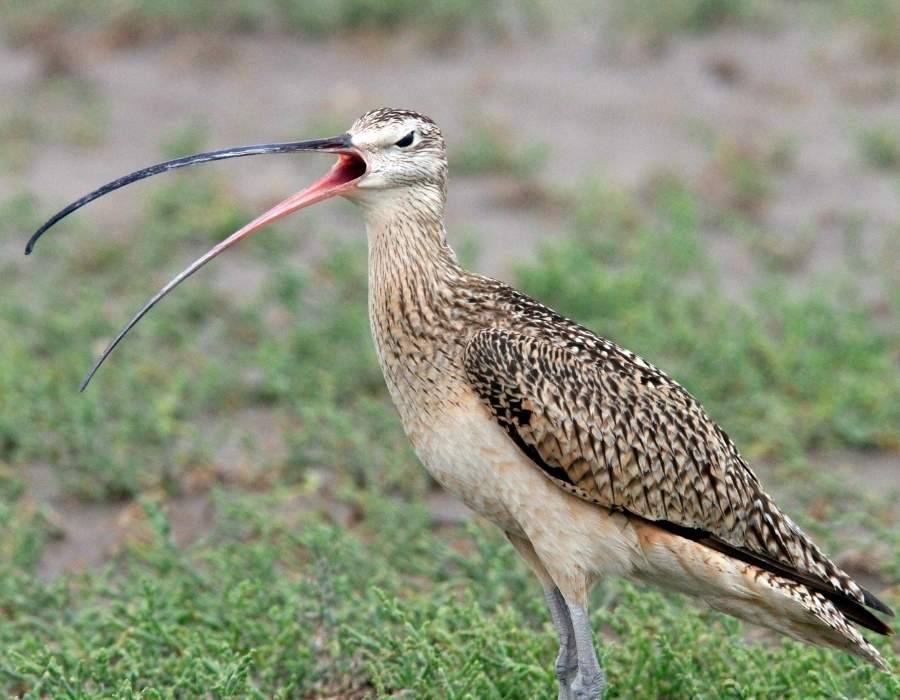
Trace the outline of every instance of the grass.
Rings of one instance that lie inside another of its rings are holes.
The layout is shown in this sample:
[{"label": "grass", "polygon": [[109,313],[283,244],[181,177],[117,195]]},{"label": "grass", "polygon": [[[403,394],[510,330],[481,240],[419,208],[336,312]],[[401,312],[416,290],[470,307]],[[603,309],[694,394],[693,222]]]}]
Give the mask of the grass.
[{"label": "grass", "polygon": [[[356,496],[367,517],[352,531],[330,524],[325,513],[291,511],[292,491],[279,489],[263,496],[214,492],[217,521],[208,539],[186,551],[174,546],[163,508],[145,500],[141,536],[108,568],[42,585],[19,570],[5,570],[0,598],[8,618],[1,631],[0,669],[7,691],[27,697],[124,697],[209,696],[223,698],[410,696],[426,698],[520,698],[547,696],[554,684],[550,663],[556,647],[533,581],[500,536],[492,530],[470,529],[471,544],[463,554],[430,531],[428,513],[418,505],[363,491]],[[840,656],[795,644],[746,644],[737,623],[718,614],[700,611],[681,600],[617,583],[602,589],[603,604],[593,611],[593,625],[618,639],[602,648],[611,681],[610,697],[731,697],[896,697],[899,681]]]},{"label": "grass", "polygon": [[454,151],[450,166],[456,174],[467,176],[490,175],[507,175],[527,179],[532,178],[545,162],[548,150],[546,146],[541,144],[520,145],[515,143],[515,139],[500,125],[484,124],[467,132],[467,138]]},{"label": "grass", "polygon": [[621,0],[612,4],[614,25],[617,29],[638,35],[652,48],[661,49],[672,39],[680,35],[699,35],[727,27],[757,25],[770,21],[773,14],[773,6],[768,1],[752,0]]},{"label": "grass", "polygon": [[678,36],[695,36],[730,28],[772,28],[797,19],[812,28],[849,26],[859,34],[864,52],[881,61],[896,62],[900,55],[900,10],[895,0],[831,0],[827,2],[800,2],[789,8],[769,0],[618,0],[605,6],[574,0],[550,5],[546,0],[287,0],[197,0],[189,3],[149,0],[8,0],[3,7],[3,34],[13,43],[38,49],[46,72],[62,74],[77,71],[66,45],[58,41],[61,34],[98,36],[103,44],[119,48],[168,39],[179,33],[230,35],[276,33],[300,37],[319,38],[368,33],[391,34],[412,29],[431,41],[426,44],[439,49],[461,36],[464,30],[475,29],[497,37],[527,30],[536,33],[556,23],[586,22],[610,25],[613,40],[623,32],[639,36],[652,48],[662,48]]},{"label": "grass", "polygon": [[[368,336],[363,245],[335,247],[311,269],[301,272],[289,257],[293,237],[275,228],[212,268],[198,275],[151,314],[82,395],[75,389],[92,356],[144,298],[192,256],[182,241],[218,241],[250,217],[223,182],[200,171],[179,174],[151,191],[145,210],[119,238],[90,230],[82,216],[48,235],[31,260],[3,263],[8,292],[0,300],[0,689],[25,698],[306,697],[527,698],[553,694],[555,643],[536,582],[496,530],[483,523],[438,525],[425,505],[433,485],[418,464],[390,405]],[[728,301],[699,231],[706,213],[701,200],[675,182],[665,182],[643,203],[594,184],[579,190],[569,231],[516,271],[517,282],[532,294],[656,362],[692,390],[753,460],[770,463],[765,482],[781,503],[833,553],[854,552],[881,586],[900,577],[900,518],[895,495],[855,487],[848,472],[823,470],[815,458],[822,450],[899,450],[900,399],[898,306],[886,322],[866,307],[849,276],[814,282],[794,293],[772,272],[743,305]],[[895,698],[900,682],[846,657],[783,640],[747,641],[747,626],[674,597],[620,582],[606,582],[596,591],[592,614],[611,684],[610,698],[815,697]],[[68,500],[113,504],[129,516],[115,519],[122,543],[104,566],[47,580],[40,566],[50,546],[80,523],[61,521],[54,504],[36,500],[29,478],[34,464],[49,464]],[[175,544],[180,494],[203,497],[213,518],[187,545]],[[35,202],[23,193],[1,204],[5,238],[20,237],[36,222]],[[242,457],[220,457],[213,425],[240,435]],[[166,149],[203,144],[202,126],[190,125]],[[237,273],[265,269],[263,283],[243,285]],[[896,644],[875,640],[896,668]],[[245,428],[238,417],[252,410],[264,418]],[[235,470],[234,460],[256,465]]]},{"label": "grass", "polygon": [[[11,171],[18,172],[24,169],[32,158],[37,144],[59,144],[80,148],[97,146],[103,140],[107,123],[106,105],[90,84],[84,81],[50,78],[39,81],[31,90],[16,98],[0,118],[0,165]],[[60,113],[67,113],[67,119],[61,124],[54,116]]]},{"label": "grass", "polygon": [[759,219],[778,188],[780,176],[792,169],[795,155],[795,143],[789,138],[772,136],[755,140],[739,139],[722,134],[711,134],[700,128],[697,135],[700,140],[704,141],[709,151],[709,156],[700,180],[700,188],[707,210],[715,216],[726,220],[741,219]]},{"label": "grass", "polygon": [[858,146],[861,157],[870,166],[885,170],[895,170],[900,169],[900,131],[894,126],[883,125],[862,130],[858,136]]},{"label": "grass", "polygon": [[852,23],[862,30],[863,43],[869,55],[886,62],[894,63],[900,60],[900,6],[893,0],[836,0],[834,8],[838,17]]},{"label": "grass", "polygon": [[[119,46],[171,36],[174,32],[197,31],[239,33],[277,31],[291,35],[318,37],[361,31],[387,32],[413,27],[449,34],[471,25],[499,31],[509,7],[500,1],[456,0],[445,2],[430,0],[265,0],[256,3],[243,0],[181,2],[142,0],[10,0],[4,9],[5,34],[16,43],[33,42],[62,29],[85,28],[106,36],[109,42]],[[539,12],[536,0],[518,0],[514,8],[532,21]]]},{"label": "grass", "polygon": [[900,5],[894,0],[837,0],[789,3],[774,3],[767,0],[620,0],[612,4],[613,26],[643,38],[650,48],[661,49],[676,37],[704,35],[715,31],[739,28],[778,29],[787,25],[804,26],[813,31],[849,28],[857,36],[864,55],[891,65],[900,59]]},{"label": "grass", "polygon": [[718,28],[727,24],[740,23],[758,15],[761,3],[750,0],[676,0],[669,2],[662,0],[638,0],[634,2],[622,3],[619,9],[627,23],[637,28],[646,30],[651,29],[659,34],[681,31],[691,31],[700,32]]}]

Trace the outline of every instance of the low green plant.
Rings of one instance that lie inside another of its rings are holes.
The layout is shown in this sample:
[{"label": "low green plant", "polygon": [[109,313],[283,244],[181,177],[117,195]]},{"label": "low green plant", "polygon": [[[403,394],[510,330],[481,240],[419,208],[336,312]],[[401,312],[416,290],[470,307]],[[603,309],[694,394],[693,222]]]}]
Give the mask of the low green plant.
[{"label": "low green plant", "polygon": [[893,170],[900,168],[900,131],[894,126],[885,125],[863,129],[858,136],[858,145],[861,157],[867,164],[880,169]]},{"label": "low green plant", "polygon": [[646,38],[651,45],[661,46],[674,36],[687,33],[704,33],[727,26],[758,24],[770,19],[773,9],[770,3],[757,0],[626,0],[613,4],[613,17],[617,26],[625,30],[637,33]]},{"label": "low green plant", "polygon": [[[556,645],[535,580],[495,530],[470,529],[479,546],[461,555],[429,530],[426,510],[378,493],[357,493],[364,517],[353,530],[331,524],[314,510],[299,514],[291,509],[292,492],[278,489],[266,495],[214,494],[216,524],[205,541],[186,550],[175,546],[164,506],[145,500],[141,532],[111,567],[46,583],[36,580],[27,568],[4,561],[0,598],[6,617],[0,629],[0,681],[6,692],[26,697],[157,697],[211,694],[219,698],[388,697],[403,693],[424,698],[525,698],[545,696],[556,688],[551,665]],[[848,657],[791,642],[747,643],[736,620],[688,605],[681,599],[615,582],[598,589],[592,619],[610,681],[610,698],[695,698],[725,691],[736,697],[895,697],[900,690],[897,678],[856,663]],[[883,652],[896,664],[889,643],[880,642]]]},{"label": "low green plant", "polygon": [[900,57],[900,6],[893,0],[837,0],[835,9],[838,17],[847,19],[862,29],[864,45],[871,56],[885,61],[896,62]]},{"label": "low green plant", "polygon": [[484,175],[495,174],[510,175],[527,178],[533,176],[545,161],[547,153],[546,147],[539,144],[525,145],[516,144],[514,138],[504,130],[496,126],[482,126],[469,131],[465,140],[450,152],[450,166],[456,175]]},{"label": "low green plant", "polygon": [[[268,0],[258,2],[231,0],[220,2],[203,0],[187,3],[139,0],[10,0],[4,9],[5,33],[15,42],[26,42],[60,29],[87,28],[105,33],[118,44],[142,41],[169,36],[174,32],[205,30],[226,33],[248,32],[274,29],[291,34],[307,36],[324,36],[369,30],[391,32],[401,28],[440,28],[442,33],[453,32],[472,25],[497,30],[502,26],[504,6],[496,1],[456,0],[452,2],[397,0]],[[534,0],[518,0],[516,8],[528,18],[537,12]]]}]

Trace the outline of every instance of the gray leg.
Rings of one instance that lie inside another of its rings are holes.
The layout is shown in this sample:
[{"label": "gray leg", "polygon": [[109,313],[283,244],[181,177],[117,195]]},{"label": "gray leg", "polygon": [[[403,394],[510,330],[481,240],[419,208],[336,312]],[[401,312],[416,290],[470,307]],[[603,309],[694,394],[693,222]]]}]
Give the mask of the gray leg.
[{"label": "gray leg", "polygon": [[561,593],[557,587],[545,588],[545,597],[552,621],[558,635],[560,647],[556,662],[555,669],[559,684],[559,691],[558,700],[575,700],[571,687],[578,669],[576,642],[568,607]]},{"label": "gray leg", "polygon": [[572,691],[576,700],[599,700],[602,696],[606,685],[604,673],[597,659],[592,640],[592,633],[587,612],[581,605],[569,605],[571,620],[577,652],[577,661],[578,669],[576,677],[572,685]]}]

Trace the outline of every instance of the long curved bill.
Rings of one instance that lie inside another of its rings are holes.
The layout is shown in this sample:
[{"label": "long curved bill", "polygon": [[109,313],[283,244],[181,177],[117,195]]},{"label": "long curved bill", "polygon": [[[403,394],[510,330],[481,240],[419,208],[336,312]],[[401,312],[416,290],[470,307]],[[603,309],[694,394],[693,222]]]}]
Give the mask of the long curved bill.
[{"label": "long curved bill", "polygon": [[158,291],[126,325],[101,354],[82,382],[80,392],[84,390],[101,365],[125,336],[157,303],[182,282],[221,253],[272,222],[308,206],[332,197],[346,193],[355,188],[358,181],[365,174],[366,164],[362,156],[351,144],[349,135],[345,134],[337,138],[246,147],[197,154],[148,167],[115,180],[74,202],[56,214],[37,230],[27,244],[26,255],[31,252],[37,239],[47,230],[64,217],[97,198],[135,181],[187,165],[229,158],[270,153],[285,153],[301,151],[319,151],[339,154],[338,161],[327,174],[307,188],[281,202],[228,237],[195,261]]}]

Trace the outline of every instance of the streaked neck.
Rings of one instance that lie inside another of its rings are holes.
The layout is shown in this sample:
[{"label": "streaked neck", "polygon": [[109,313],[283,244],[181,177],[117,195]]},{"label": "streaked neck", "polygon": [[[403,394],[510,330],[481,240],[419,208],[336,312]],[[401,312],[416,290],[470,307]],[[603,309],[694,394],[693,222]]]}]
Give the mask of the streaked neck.
[{"label": "streaked neck", "polygon": [[452,249],[447,242],[443,218],[444,212],[444,194],[425,187],[387,192],[379,192],[378,196],[359,200],[364,213],[368,238],[370,283],[376,284],[385,282],[384,277],[418,279],[419,283],[434,284],[460,276],[463,272]]}]

